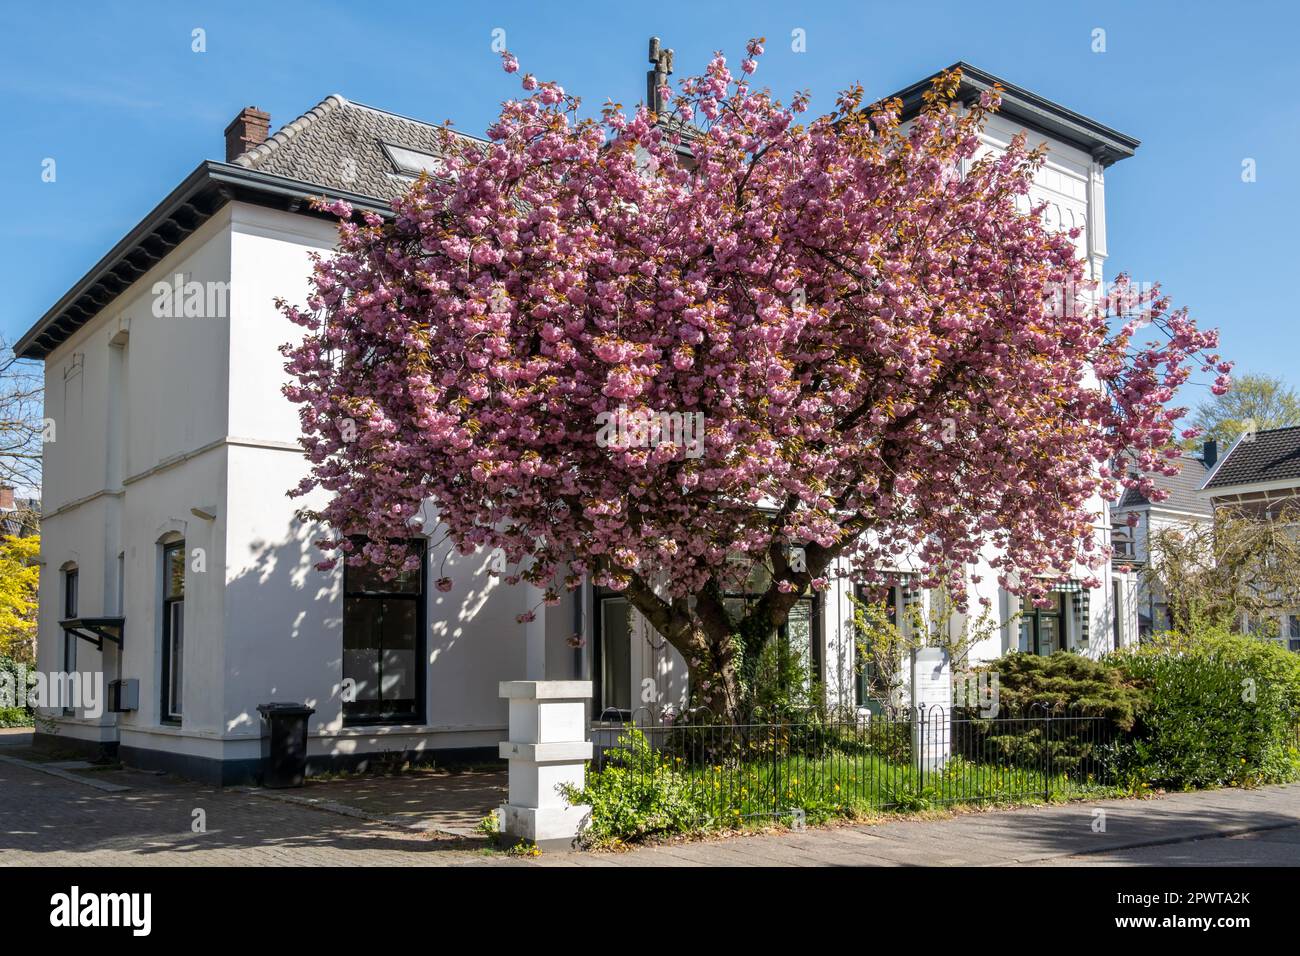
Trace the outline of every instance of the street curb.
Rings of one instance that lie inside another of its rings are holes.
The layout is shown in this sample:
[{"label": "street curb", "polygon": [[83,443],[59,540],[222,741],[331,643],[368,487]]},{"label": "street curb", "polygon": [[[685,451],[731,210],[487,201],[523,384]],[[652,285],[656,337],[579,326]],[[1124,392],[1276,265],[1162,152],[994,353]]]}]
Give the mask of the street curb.
[{"label": "street curb", "polygon": [[53,776],[90,787],[106,793],[114,793],[127,792],[133,789],[128,786],[90,779],[59,768],[35,762],[0,754],[0,762],[9,764]]}]

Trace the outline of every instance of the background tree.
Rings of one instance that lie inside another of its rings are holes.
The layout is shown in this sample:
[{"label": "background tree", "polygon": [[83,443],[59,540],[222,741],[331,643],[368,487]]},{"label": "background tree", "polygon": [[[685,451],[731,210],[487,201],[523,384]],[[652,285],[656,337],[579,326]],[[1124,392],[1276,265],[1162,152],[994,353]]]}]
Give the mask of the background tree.
[{"label": "background tree", "polygon": [[1206,437],[1229,443],[1248,430],[1261,430],[1300,425],[1300,397],[1282,378],[1260,374],[1242,373],[1234,377],[1231,389],[1226,394],[1214,396],[1197,407],[1193,421]]},{"label": "background tree", "polygon": [[[337,254],[317,262],[305,308],[281,304],[305,337],[284,348],[312,472],[294,492],[326,491],[323,568],[337,560],[414,567],[405,542],[425,501],[432,499],[454,547],[501,549],[511,569],[505,580],[534,582],[551,604],[585,577],[621,592],[686,659],[696,702],[733,717],[742,706],[762,649],[800,596],[825,587],[839,557],[868,585],[906,553],[922,566],[921,586],[945,586],[962,608],[969,568],[990,545],[998,581],[1020,593],[1038,594],[1081,562],[1098,569],[1108,557],[1094,537],[1096,496],[1116,497],[1121,482],[1156,496],[1150,473],[1169,470],[1179,409],[1166,406],[1193,366],[1215,371],[1222,390],[1230,367],[1209,352],[1218,342],[1157,292],[1139,295],[1123,280],[1101,309],[1059,292],[1084,283],[1074,239],[1017,210],[1044,155],[1017,138],[1004,153],[976,157],[981,127],[1000,99],[992,90],[964,109],[954,102],[959,75],[938,77],[921,114],[904,130],[897,100],[864,109],[860,86],[842,93],[833,113],[803,123],[807,93],[785,105],[749,83],[763,44],[753,40],[735,76],[721,55],[667,96],[671,117],[606,105],[600,120],[579,117],[579,103],[558,85],[524,76],[525,99],[506,102],[484,145],[442,133],[443,168],[395,203],[392,220],[331,205],[342,220]],[[691,449],[654,430],[633,429],[601,441],[605,417],[662,412],[704,416],[703,445]],[[1107,463],[1134,449],[1142,474],[1112,476]],[[733,614],[724,595],[757,583],[760,595]],[[1148,346],[1134,341],[1143,325],[1157,334]]]},{"label": "background tree", "polygon": [[1151,535],[1148,581],[1163,597],[1169,609],[1171,629],[1187,635],[1205,627],[1238,630],[1247,619],[1253,632],[1276,637],[1281,614],[1300,610],[1300,508],[1290,504],[1271,517],[1229,509],[1219,509],[1212,525],[1190,523],[1160,529]]},{"label": "background tree", "polygon": [[0,538],[0,657],[9,657],[27,663],[35,663],[37,595],[39,576],[38,564],[40,540],[38,535],[17,536],[7,535]]},{"label": "background tree", "polygon": [[14,355],[11,344],[0,336],[0,485],[11,485],[18,489],[20,494],[33,492],[40,487],[43,419],[43,378],[39,366],[20,360]]}]

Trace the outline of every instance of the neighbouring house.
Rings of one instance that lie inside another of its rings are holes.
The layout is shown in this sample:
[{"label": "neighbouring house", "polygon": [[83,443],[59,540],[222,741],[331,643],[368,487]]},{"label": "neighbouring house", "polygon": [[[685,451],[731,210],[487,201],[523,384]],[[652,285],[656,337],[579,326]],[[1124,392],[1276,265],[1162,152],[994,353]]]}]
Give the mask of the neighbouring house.
[{"label": "neighbouring house", "polygon": [[[1266,521],[1286,520],[1294,523],[1300,504],[1300,425],[1246,433],[1236,439],[1227,452],[1203,481],[1201,494],[1206,498],[1215,514],[1228,511]],[[1300,607],[1279,610],[1277,640],[1291,650],[1300,652]],[[1242,622],[1249,630],[1251,622]]]},{"label": "neighbouring house", "polygon": [[[1191,526],[1205,527],[1212,523],[1212,507],[1200,492],[1209,471],[1216,464],[1217,446],[1216,442],[1206,442],[1200,456],[1187,455],[1178,461],[1179,471],[1176,475],[1155,474],[1153,480],[1156,488],[1168,492],[1168,498],[1153,503],[1137,489],[1127,489],[1112,513],[1115,562],[1130,565],[1139,571],[1135,595],[1139,639],[1143,639],[1170,627],[1169,605],[1165,595],[1143,574],[1151,559],[1153,537],[1163,530]],[[1128,515],[1136,515],[1136,523],[1130,527],[1127,523]]]},{"label": "neighbouring house", "polygon": [[10,485],[0,485],[0,536],[8,535],[25,536],[36,533],[39,529],[40,499],[33,497],[18,497],[14,487]]},{"label": "neighbouring house", "polygon": [[[227,127],[225,160],[202,162],[21,337],[16,352],[45,363],[46,415],[58,422],[57,441],[46,445],[38,661],[41,671],[97,671],[114,684],[113,709],[94,719],[76,710],[51,713],[37,740],[116,753],[127,763],[229,784],[254,776],[261,756],[260,703],[301,700],[311,706],[309,769],[357,766],[379,755],[455,757],[493,755],[505,733],[507,709],[497,682],[525,677],[593,680],[592,721],[658,713],[687,701],[684,662],[619,595],[583,587],[521,626],[515,616],[539,603],[528,586],[509,586],[488,575],[488,556],[447,554],[430,510],[415,544],[427,553],[424,570],[387,583],[356,569],[317,572],[313,527],[297,519],[299,504],[284,495],[305,474],[296,409],[280,392],[287,379],[278,347],[297,333],[274,306],[276,297],[304,301],[311,255],[330,253],[335,224],[308,204],[322,194],[378,213],[422,171],[437,168],[435,127],[332,94],[272,135],[268,114],[248,107]],[[999,150],[1021,129],[1050,149],[1030,199],[1046,202],[1049,223],[1081,230],[1076,242],[1092,277],[1100,280],[1106,256],[1105,169],[1133,153],[1138,141],[1004,81],[1003,110],[987,124],[984,149]],[[988,567],[977,568],[984,580],[971,591],[991,601],[994,627],[970,655],[980,661],[1013,649],[1045,654],[1062,648],[1094,656],[1134,639],[1136,606],[1126,595],[1132,577],[1107,568],[1100,587],[1084,588],[1084,571],[1059,583],[1047,607],[1022,607],[1017,595],[1000,592]],[[779,636],[799,651],[833,703],[868,706],[853,634],[851,580],[799,604]],[[904,566],[878,596],[896,610],[932,601]],[[998,79],[964,64],[963,97],[976,97]],[[898,93],[914,117],[928,79]],[[1108,504],[1096,501],[1097,527],[1104,537],[1112,527]],[[455,583],[446,594],[429,584],[444,575]]]}]

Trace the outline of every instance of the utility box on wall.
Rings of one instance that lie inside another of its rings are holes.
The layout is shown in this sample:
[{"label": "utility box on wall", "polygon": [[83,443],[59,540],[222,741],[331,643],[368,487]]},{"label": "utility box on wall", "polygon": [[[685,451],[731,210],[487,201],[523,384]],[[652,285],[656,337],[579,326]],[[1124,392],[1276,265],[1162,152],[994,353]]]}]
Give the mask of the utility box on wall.
[{"label": "utility box on wall", "polygon": [[107,686],[107,710],[116,713],[138,711],[139,699],[139,679],[120,679],[109,682]]}]

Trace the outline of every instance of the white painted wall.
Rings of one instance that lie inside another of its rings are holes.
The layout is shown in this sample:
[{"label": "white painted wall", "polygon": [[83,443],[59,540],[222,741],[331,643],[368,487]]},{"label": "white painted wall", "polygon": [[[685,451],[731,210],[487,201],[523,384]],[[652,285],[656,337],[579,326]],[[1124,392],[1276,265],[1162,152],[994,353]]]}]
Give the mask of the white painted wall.
[{"label": "white painted wall", "polygon": [[[1130,533],[1134,543],[1134,561],[1144,565],[1151,561],[1153,539],[1163,530],[1185,528],[1208,527],[1212,521],[1210,516],[1165,508],[1158,504],[1154,505],[1147,504],[1116,511],[1114,520],[1121,523],[1128,512],[1137,513],[1137,521]],[[1144,575],[1134,574],[1133,615],[1141,614],[1148,616],[1157,630],[1161,629],[1166,611],[1166,602],[1159,588],[1153,588]]]},{"label": "white painted wall", "polygon": [[[317,572],[312,531],[294,518],[300,503],[284,495],[305,474],[296,408],[280,393],[286,377],[278,347],[299,333],[274,307],[274,298],[305,299],[310,251],[328,252],[335,233],[329,222],[232,202],[49,357],[46,364],[49,415],[56,421],[56,442],[47,446],[38,665],[48,671],[62,668],[62,565],[74,563],[80,571],[80,614],[90,616],[117,612],[118,552],[123,552],[126,639],[120,674],[140,680],[140,711],[92,722],[52,714],[56,733],[216,758],[251,758],[260,754],[260,702],[302,700],[318,710],[311,723],[313,753],[496,746],[506,725],[506,708],[496,693],[498,681],[524,676],[524,628],[514,618],[528,606],[524,587],[508,588],[485,575],[486,556],[448,556],[443,570],[456,584],[449,594],[429,588],[426,723],[420,727],[346,728],[342,725],[341,571]],[[184,717],[179,728],[160,721],[161,640],[161,539],[183,535],[192,558],[186,581]],[[160,319],[152,313],[152,285],[179,272],[188,280],[230,282],[227,315]],[[83,642],[77,668],[108,668],[106,680],[119,676],[112,648],[106,659]],[[560,605],[545,620],[561,645],[572,632],[572,606]],[[431,580],[437,577],[448,546],[431,551]],[[193,511],[216,513],[209,521]]]},{"label": "white painted wall", "polygon": [[[152,285],[180,273],[188,281],[229,282],[229,215],[223,209],[46,359],[46,415],[55,421],[54,441],[45,445],[38,662],[43,671],[63,668],[61,568],[71,562],[79,567],[81,617],[125,614],[129,622],[124,651],[107,646],[103,655],[86,642],[78,642],[77,669],[101,669],[106,677],[139,677],[141,684],[141,710],[120,720],[108,713],[96,721],[57,717],[54,730],[67,736],[116,740],[115,723],[128,727],[158,722],[160,551],[156,543],[165,532],[186,531],[192,506],[215,499],[222,482],[221,443],[226,428],[227,324],[219,318],[157,318],[153,313]],[[195,672],[216,655],[210,637],[221,632],[219,577],[195,578],[186,610],[186,625],[194,636]],[[219,727],[219,698],[205,682],[184,688],[197,728]],[[120,586],[125,606],[118,607]]]},{"label": "white painted wall", "polygon": [[[524,627],[514,620],[527,606],[526,588],[501,585],[486,574],[486,555],[460,557],[444,543],[430,550],[429,582],[444,574],[455,582],[451,593],[427,589],[427,678],[424,726],[400,728],[344,728],[340,694],[342,675],[342,571],[320,572],[313,567],[322,557],[311,543],[315,532],[294,519],[298,507],[322,504],[321,500],[297,501],[283,495],[305,474],[306,464],[297,448],[298,411],[280,392],[288,379],[278,347],[300,332],[273,307],[276,295],[300,302],[306,298],[310,252],[328,252],[335,234],[331,223],[239,203],[233,205],[231,250],[234,277],[230,364],[236,375],[228,402],[231,433],[225,506],[229,531],[225,554],[228,675],[224,700],[227,733],[260,733],[256,705],[271,700],[301,700],[314,707],[312,750],[319,753],[496,745],[506,725],[506,707],[497,694],[497,682],[524,676]],[[433,514],[428,515],[431,545],[444,537]]]}]

